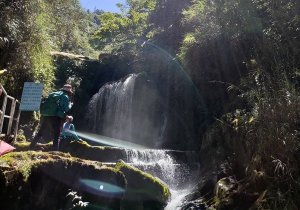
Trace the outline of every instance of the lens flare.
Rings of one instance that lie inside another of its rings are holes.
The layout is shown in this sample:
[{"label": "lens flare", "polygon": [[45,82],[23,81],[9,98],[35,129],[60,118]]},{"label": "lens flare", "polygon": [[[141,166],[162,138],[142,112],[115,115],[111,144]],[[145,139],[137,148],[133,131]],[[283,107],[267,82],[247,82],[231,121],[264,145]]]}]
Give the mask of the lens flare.
[{"label": "lens flare", "polygon": [[110,197],[118,197],[122,195],[125,191],[124,189],[116,185],[113,185],[113,184],[101,181],[88,179],[80,179],[79,183],[80,183],[81,188],[82,188],[88,192],[93,194],[98,195]]},{"label": "lens flare", "polygon": [[89,141],[96,143],[100,145],[116,147],[120,148],[133,149],[147,149],[147,147],[130,142],[118,139],[116,139],[100,135],[91,133],[80,132],[76,132],[77,134],[77,135],[86,140]]}]

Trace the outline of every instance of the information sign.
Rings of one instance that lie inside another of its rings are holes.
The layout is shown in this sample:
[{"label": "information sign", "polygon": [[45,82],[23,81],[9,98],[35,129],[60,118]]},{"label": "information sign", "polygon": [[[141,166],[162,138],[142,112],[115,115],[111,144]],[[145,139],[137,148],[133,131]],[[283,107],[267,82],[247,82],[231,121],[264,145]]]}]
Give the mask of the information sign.
[{"label": "information sign", "polygon": [[40,105],[41,101],[42,93],[44,85],[43,83],[25,82],[24,84],[21,101],[20,110],[23,111],[37,111],[40,109]]}]

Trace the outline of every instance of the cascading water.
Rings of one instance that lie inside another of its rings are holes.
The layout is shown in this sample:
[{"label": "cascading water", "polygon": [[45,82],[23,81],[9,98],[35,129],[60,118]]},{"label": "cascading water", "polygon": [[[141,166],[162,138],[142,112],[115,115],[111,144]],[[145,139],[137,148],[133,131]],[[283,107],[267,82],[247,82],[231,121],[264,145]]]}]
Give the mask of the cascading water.
[{"label": "cascading water", "polygon": [[107,84],[102,87],[101,88],[98,93],[94,95],[90,102],[89,108],[91,113],[88,117],[89,121],[89,127],[92,132],[99,133],[103,135],[119,139],[131,139],[132,129],[132,102],[134,91],[135,80],[138,75],[136,74],[130,74],[125,80]]},{"label": "cascading water", "polygon": [[163,110],[160,109],[158,101],[158,95],[154,87],[147,83],[147,81],[142,74],[129,74],[126,78],[112,83],[108,83],[101,87],[98,93],[93,96],[89,103],[89,113],[87,116],[89,132],[113,138],[120,139],[155,148],[161,145],[156,143],[163,137],[166,130],[167,122],[166,116]]},{"label": "cascading water", "polygon": [[175,167],[179,167],[170,155],[166,154],[167,153],[163,150],[126,150],[127,162],[128,163],[136,167],[141,169],[146,172],[150,173],[154,176],[155,176],[159,178],[170,186],[176,185],[177,184],[173,181],[176,180],[176,170],[179,170]]},{"label": "cascading water", "polygon": [[[91,132],[119,139],[131,141],[138,140],[134,143],[142,144],[146,143],[147,138],[151,141],[153,147],[160,145],[164,138],[164,133],[169,122],[168,117],[164,112],[157,112],[155,104],[157,98],[149,93],[154,90],[143,87],[135,87],[137,78],[140,76],[136,74],[131,74],[122,80],[104,85],[93,97],[89,104],[89,109],[90,113],[88,117],[89,123],[89,128]],[[176,162],[168,150],[155,150],[145,149],[141,150],[133,149],[126,149],[126,162],[164,181],[171,188],[171,200],[165,210],[176,210],[181,203],[184,196],[191,191],[190,182],[199,169],[199,165],[187,156],[193,156],[195,153],[187,153],[185,162]],[[134,133],[137,138],[132,137]]]},{"label": "cascading water", "polygon": [[[126,149],[126,161],[130,164],[148,173],[149,173],[165,182],[170,188],[171,192],[171,197],[170,201],[164,210],[175,210],[179,208],[183,201],[186,195],[190,193],[192,189],[194,182],[200,170],[199,164],[191,162],[184,164],[176,162],[168,152],[167,150],[140,150]],[[186,156],[195,156],[195,153],[187,152]],[[193,163],[195,165],[192,167]]]}]

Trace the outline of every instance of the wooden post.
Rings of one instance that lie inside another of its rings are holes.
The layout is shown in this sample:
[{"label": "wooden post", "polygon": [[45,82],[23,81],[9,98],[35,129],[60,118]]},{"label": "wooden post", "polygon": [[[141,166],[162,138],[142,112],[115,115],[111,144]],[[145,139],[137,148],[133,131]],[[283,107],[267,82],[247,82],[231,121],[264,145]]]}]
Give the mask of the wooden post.
[{"label": "wooden post", "polygon": [[12,101],[10,112],[10,114],[8,126],[7,133],[5,133],[9,136],[11,133],[11,129],[14,118],[15,109],[16,105],[16,99],[12,98],[11,97]]},{"label": "wooden post", "polygon": [[4,94],[4,97],[1,111],[0,126],[0,134],[2,134],[2,131],[4,122],[4,118],[6,109],[7,99],[7,94],[5,90],[1,84],[0,83],[0,88],[1,88]]},{"label": "wooden post", "polygon": [[[3,128],[4,124],[4,119],[6,118],[10,119],[9,120],[7,128],[6,137],[10,137],[8,136],[11,135],[14,121],[16,121],[15,127],[14,130],[14,141],[16,140],[18,129],[19,122],[20,116],[21,111],[18,108],[18,113],[16,118],[14,118],[15,113],[17,104],[20,106],[20,102],[16,99],[8,95],[6,91],[0,83],[0,88],[1,92],[0,97],[2,94],[3,99],[2,103],[2,107],[0,111],[0,135],[2,135]],[[12,100],[10,111],[10,114],[8,115],[4,115],[6,114],[7,102],[8,99]]]},{"label": "wooden post", "polygon": [[14,144],[17,138],[18,130],[18,128],[20,117],[21,112],[19,108],[17,116],[16,121],[14,132],[14,139],[12,143],[13,144]]}]

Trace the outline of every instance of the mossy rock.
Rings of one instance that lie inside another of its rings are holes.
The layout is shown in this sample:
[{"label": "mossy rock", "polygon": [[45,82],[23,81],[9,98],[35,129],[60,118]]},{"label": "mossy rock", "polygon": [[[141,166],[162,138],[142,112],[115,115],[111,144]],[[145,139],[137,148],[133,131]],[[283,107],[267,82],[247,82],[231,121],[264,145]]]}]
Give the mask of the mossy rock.
[{"label": "mossy rock", "polygon": [[[18,141],[13,144],[13,145],[16,149],[17,152],[23,151],[27,151],[32,150],[30,147],[30,143],[32,142],[24,141]],[[37,143],[37,144],[34,149],[34,151],[43,151],[48,152],[52,150],[53,149],[52,146],[52,142],[50,142],[45,144]]]},{"label": "mossy rock", "polygon": [[[82,141],[73,141],[65,147],[60,149],[63,152],[68,153],[73,156],[76,157],[84,159],[97,161],[104,162],[115,162],[120,159],[123,159],[126,155],[124,149],[102,146],[92,146],[87,143],[88,142]],[[13,145],[16,149],[16,151],[25,151],[32,150],[30,147],[30,142],[17,142]],[[38,143],[34,149],[36,151],[50,151],[54,148],[52,148],[52,144],[51,142],[47,144],[42,144]]]},{"label": "mossy rock", "polygon": [[115,162],[120,159],[122,159],[126,156],[125,153],[124,149],[116,148],[112,147],[98,146],[92,146],[87,143],[88,142],[82,141],[72,141],[67,147],[63,148],[61,148],[62,151],[70,153],[73,156],[85,159],[94,160],[104,162]]},{"label": "mossy rock", "polygon": [[[251,189],[254,187],[250,186],[255,183],[245,181],[244,183],[240,183],[235,180],[231,177],[226,177],[221,179],[217,182],[215,189],[216,190],[215,195],[215,199],[219,202],[216,202],[216,204],[217,210],[225,210],[230,209],[234,210],[245,209],[250,209],[255,203],[259,196],[262,192],[256,191]],[[241,184],[243,184],[243,188]]]},{"label": "mossy rock", "polygon": [[122,161],[119,162],[115,165],[111,164],[107,165],[96,161],[91,161],[73,157],[69,153],[56,152],[28,151],[26,152],[12,152],[0,157],[0,199],[3,209],[22,209],[26,210],[33,209],[49,210],[56,209],[68,209],[74,200],[70,201],[66,196],[72,190],[78,192],[84,200],[90,203],[88,210],[95,206],[99,206],[111,209],[120,209],[121,205],[124,210],[142,209],[139,206],[143,206],[142,210],[161,210],[166,204],[170,196],[169,188],[160,180],[129,165]]},{"label": "mossy rock", "polygon": [[[68,209],[70,206],[69,201],[66,197],[70,189],[74,190],[80,193],[85,200],[91,203],[112,209],[118,208],[125,191],[121,191],[113,196],[111,193],[103,190],[96,190],[96,185],[100,183],[110,184],[112,186],[117,186],[121,189],[126,189],[126,181],[124,175],[114,168],[108,167],[98,162],[91,161],[75,158],[67,154],[59,152],[50,152],[52,153],[30,151],[32,152],[15,152],[5,155],[0,158],[0,202],[3,209],[41,209],[45,210],[62,209]],[[95,185],[95,189],[85,184],[85,179],[91,182]]]},{"label": "mossy rock", "polygon": [[[144,172],[127,164],[123,161],[118,161],[115,167],[118,171],[120,171],[125,175],[127,183],[127,187],[126,196],[128,200],[135,200],[138,198],[144,201],[144,206],[152,205],[152,209],[160,209],[161,207],[166,205],[170,197],[170,193],[169,189],[166,184],[164,184],[160,179],[156,178],[151,175]],[[149,204],[145,205],[147,200]]]}]

